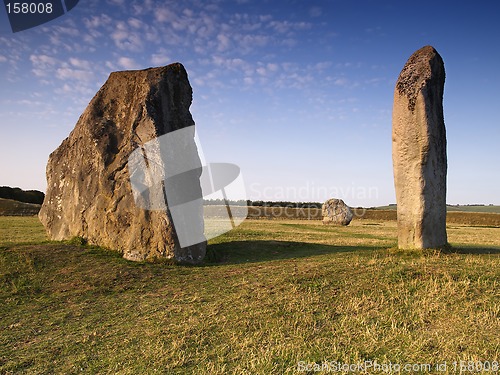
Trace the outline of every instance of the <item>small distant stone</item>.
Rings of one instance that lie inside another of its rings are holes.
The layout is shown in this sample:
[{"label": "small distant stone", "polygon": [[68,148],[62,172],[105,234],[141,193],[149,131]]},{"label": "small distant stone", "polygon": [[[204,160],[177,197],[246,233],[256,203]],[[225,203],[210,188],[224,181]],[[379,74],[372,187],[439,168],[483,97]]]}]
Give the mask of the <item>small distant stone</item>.
[{"label": "small distant stone", "polygon": [[328,199],[322,206],[323,224],[331,224],[341,226],[345,226],[349,225],[352,220],[353,216],[352,210],[345,204],[343,200],[339,199]]}]

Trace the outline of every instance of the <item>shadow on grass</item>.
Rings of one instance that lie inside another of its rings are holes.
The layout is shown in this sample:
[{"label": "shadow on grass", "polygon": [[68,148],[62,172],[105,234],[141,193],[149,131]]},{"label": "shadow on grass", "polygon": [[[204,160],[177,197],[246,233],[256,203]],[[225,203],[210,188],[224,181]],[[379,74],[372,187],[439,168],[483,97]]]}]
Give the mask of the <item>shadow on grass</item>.
[{"label": "shadow on grass", "polygon": [[235,241],[207,245],[207,254],[205,260],[205,265],[230,264],[235,264],[259,262],[316,256],[321,255],[336,253],[379,250],[384,247],[368,246],[340,246],[300,242],[265,240],[252,240],[248,241]]},{"label": "shadow on grass", "polygon": [[494,254],[500,254],[500,247],[488,247],[466,246],[458,246],[452,245],[450,248],[442,252],[445,254],[462,254],[473,255]]}]

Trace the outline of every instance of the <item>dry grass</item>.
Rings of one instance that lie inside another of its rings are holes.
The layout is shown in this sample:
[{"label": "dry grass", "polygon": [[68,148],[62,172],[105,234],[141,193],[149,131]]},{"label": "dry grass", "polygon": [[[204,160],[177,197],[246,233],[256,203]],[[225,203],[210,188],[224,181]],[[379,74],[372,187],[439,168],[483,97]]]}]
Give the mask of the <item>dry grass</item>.
[{"label": "dry grass", "polygon": [[9,218],[0,218],[0,316],[0,373],[13,373],[226,374],[275,374],[298,373],[298,363],[309,364],[333,361],[350,364],[369,360],[384,363],[448,363],[448,373],[453,373],[452,361],[491,361],[500,359],[500,294],[499,289],[500,229],[453,226],[448,229],[450,241],[460,253],[402,252],[395,249],[395,222],[361,221],[344,228],[324,226],[317,222],[249,220],[235,230],[214,240],[209,247],[210,263],[197,267],[179,267],[161,264],[132,263],[101,249],[58,243],[14,244],[39,240],[39,223],[25,223],[34,237],[13,235],[8,242],[3,241]]}]

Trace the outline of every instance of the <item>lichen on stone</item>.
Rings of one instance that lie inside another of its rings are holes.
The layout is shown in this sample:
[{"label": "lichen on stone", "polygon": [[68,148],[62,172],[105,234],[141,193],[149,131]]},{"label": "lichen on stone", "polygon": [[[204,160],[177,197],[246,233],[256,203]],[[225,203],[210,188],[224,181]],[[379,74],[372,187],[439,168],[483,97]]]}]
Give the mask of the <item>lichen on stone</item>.
[{"label": "lichen on stone", "polygon": [[430,80],[437,72],[433,72],[433,67],[440,64],[433,64],[433,59],[439,59],[442,67],[442,59],[435,49],[431,46],[425,46],[417,51],[410,57],[400,73],[396,86],[399,95],[408,97],[408,109],[413,112],[415,108],[417,98],[420,91],[427,85]]}]

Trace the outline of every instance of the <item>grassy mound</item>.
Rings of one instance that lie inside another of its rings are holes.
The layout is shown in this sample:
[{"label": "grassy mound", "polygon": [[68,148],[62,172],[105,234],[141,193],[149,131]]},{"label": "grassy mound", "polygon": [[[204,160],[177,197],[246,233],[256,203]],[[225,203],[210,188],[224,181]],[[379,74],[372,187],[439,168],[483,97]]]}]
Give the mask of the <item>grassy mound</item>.
[{"label": "grassy mound", "polygon": [[32,216],[37,215],[40,210],[41,206],[40,204],[25,203],[9,199],[0,198],[0,216]]}]

